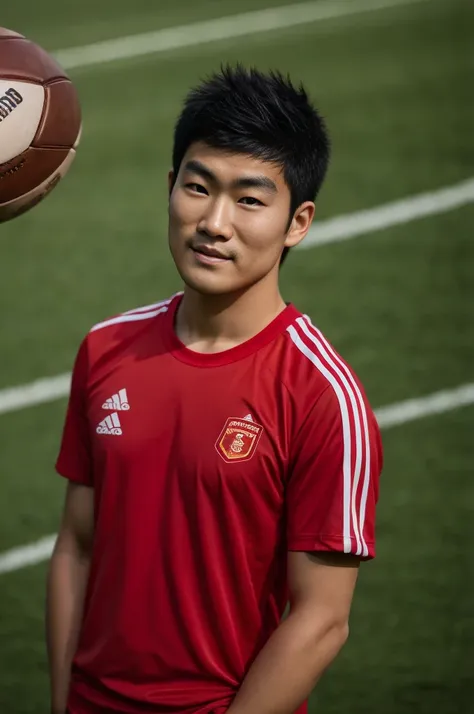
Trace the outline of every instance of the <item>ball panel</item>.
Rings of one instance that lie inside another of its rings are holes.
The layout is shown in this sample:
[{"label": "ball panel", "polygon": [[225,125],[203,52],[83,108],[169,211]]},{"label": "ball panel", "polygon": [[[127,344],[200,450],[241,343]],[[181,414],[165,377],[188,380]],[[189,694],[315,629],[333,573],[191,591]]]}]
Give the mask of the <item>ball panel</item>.
[{"label": "ball panel", "polygon": [[77,95],[74,87],[69,80],[62,80],[45,86],[45,106],[42,118],[32,145],[38,147],[73,147],[79,133],[81,125],[81,112]]},{"label": "ball panel", "polygon": [[0,27],[0,40],[4,37],[15,38],[24,38],[24,36],[20,34],[6,28]]},{"label": "ball panel", "polygon": [[29,80],[43,84],[57,78],[58,79],[67,78],[66,74],[54,59],[40,47],[22,38],[0,38],[0,69],[2,77],[21,80]]},{"label": "ball panel", "polygon": [[34,189],[55,173],[62,164],[69,153],[67,149],[52,149],[30,148],[11,161],[0,165],[0,205],[18,198]]},{"label": "ball panel", "polygon": [[68,171],[77,153],[72,149],[67,152],[63,161],[54,173],[46,178],[40,185],[34,188],[29,192],[14,200],[4,203],[0,203],[0,223],[5,222],[22,214],[34,207],[50,193],[61,179]]},{"label": "ball panel", "polygon": [[23,82],[0,79],[0,164],[9,161],[23,152],[29,147],[35,136],[42,116],[45,97],[45,90],[41,85]]}]

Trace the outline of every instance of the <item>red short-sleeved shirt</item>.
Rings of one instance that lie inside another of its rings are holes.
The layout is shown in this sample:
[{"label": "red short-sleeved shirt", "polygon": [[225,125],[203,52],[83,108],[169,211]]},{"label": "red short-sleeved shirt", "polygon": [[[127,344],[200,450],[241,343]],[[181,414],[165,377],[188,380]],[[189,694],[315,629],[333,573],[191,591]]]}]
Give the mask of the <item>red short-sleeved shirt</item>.
[{"label": "red short-sleeved shirt", "polygon": [[382,451],[378,427],[358,379],[315,327],[291,305],[254,338],[230,350],[214,354],[198,354],[186,348],[174,334],[174,316],[182,295],[162,303],[134,310],[96,325],[82,343],[75,364],[70,398],[57,470],[66,478],[95,488],[95,540],[80,641],[74,662],[69,706],[75,714],[86,701],[100,710],[187,714],[225,713],[252,662],[278,624],[287,603],[286,560],[288,550],[330,550],[374,557],[374,524]]}]

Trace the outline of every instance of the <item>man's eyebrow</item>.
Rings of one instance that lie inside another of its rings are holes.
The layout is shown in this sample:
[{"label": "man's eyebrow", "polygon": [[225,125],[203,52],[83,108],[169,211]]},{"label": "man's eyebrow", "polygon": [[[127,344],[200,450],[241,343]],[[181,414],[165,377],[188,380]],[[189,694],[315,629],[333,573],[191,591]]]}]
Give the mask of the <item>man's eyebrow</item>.
[{"label": "man's eyebrow", "polygon": [[[258,188],[263,189],[272,193],[277,193],[277,186],[270,178],[264,175],[254,175],[237,179],[232,183],[232,187],[241,189],[252,188]],[[218,180],[215,174],[206,166],[196,159],[193,159],[186,162],[184,170],[198,175],[207,180],[218,183]]]},{"label": "man's eyebrow", "polygon": [[256,176],[243,177],[236,180],[233,184],[234,187],[239,188],[260,188],[268,191],[272,193],[277,193],[277,186],[271,179],[264,175],[254,175]]},{"label": "man's eyebrow", "polygon": [[184,170],[198,175],[208,180],[216,182],[217,178],[213,172],[198,160],[193,159],[188,161],[185,165]]}]

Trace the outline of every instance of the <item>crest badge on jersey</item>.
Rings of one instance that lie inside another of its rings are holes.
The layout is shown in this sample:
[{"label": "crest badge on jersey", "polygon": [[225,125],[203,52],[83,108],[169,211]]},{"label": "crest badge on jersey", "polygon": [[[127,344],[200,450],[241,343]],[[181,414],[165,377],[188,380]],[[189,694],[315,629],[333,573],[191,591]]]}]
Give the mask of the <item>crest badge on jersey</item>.
[{"label": "crest badge on jersey", "polygon": [[225,461],[229,463],[251,459],[254,454],[263,431],[263,427],[253,421],[251,415],[243,418],[233,417],[228,418],[224,427],[215,445],[218,452]]}]

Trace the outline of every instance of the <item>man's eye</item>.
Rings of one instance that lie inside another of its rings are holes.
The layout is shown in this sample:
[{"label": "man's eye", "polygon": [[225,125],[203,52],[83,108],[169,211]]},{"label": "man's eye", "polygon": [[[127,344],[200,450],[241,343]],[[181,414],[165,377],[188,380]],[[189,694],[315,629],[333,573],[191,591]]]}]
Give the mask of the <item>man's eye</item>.
[{"label": "man's eye", "polygon": [[197,183],[189,183],[185,185],[186,187],[187,188],[194,192],[200,193],[207,194],[207,192],[205,188],[201,185]]},{"label": "man's eye", "polygon": [[245,204],[243,205],[256,206],[260,206],[264,205],[262,202],[257,199],[253,197],[245,197],[239,200],[239,202]]}]

